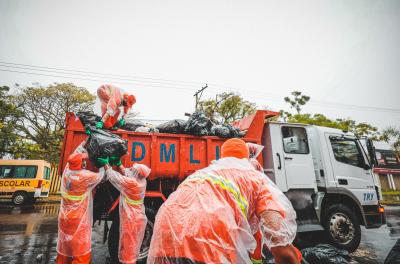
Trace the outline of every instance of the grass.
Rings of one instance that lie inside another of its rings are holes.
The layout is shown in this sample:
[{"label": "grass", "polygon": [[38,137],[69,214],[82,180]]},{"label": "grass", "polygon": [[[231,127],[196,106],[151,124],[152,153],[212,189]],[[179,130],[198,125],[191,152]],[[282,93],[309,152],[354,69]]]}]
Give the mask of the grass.
[{"label": "grass", "polygon": [[394,191],[382,191],[382,195],[389,195],[387,196],[394,195],[400,195],[400,191],[396,191],[398,190]]}]

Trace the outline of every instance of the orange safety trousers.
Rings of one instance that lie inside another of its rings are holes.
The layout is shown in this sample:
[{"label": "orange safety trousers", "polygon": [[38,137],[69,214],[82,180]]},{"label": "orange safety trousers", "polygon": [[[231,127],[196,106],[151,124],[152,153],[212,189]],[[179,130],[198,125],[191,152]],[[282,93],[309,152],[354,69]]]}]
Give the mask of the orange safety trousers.
[{"label": "orange safety trousers", "polygon": [[57,256],[56,260],[56,264],[90,264],[91,254],[90,252],[86,254],[81,256],[68,257],[58,253]]}]

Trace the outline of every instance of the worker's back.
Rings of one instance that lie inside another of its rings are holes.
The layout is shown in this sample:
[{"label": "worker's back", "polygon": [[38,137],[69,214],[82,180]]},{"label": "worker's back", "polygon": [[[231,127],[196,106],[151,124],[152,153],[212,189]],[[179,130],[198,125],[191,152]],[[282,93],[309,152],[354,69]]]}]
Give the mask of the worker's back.
[{"label": "worker's back", "polygon": [[[248,253],[254,250],[256,243],[252,234],[259,229],[258,220],[259,213],[265,210],[267,205],[271,209],[280,211],[278,205],[272,200],[271,195],[265,188],[268,184],[265,175],[253,169],[252,165],[245,159],[225,158],[215,162],[208,167],[198,171],[188,177],[168,199],[160,209],[156,221],[149,257],[150,263],[163,263],[164,258],[185,258],[204,263],[246,263],[250,261]],[[163,230],[173,230],[167,235]],[[264,202],[266,199],[270,200],[268,203]]]}]

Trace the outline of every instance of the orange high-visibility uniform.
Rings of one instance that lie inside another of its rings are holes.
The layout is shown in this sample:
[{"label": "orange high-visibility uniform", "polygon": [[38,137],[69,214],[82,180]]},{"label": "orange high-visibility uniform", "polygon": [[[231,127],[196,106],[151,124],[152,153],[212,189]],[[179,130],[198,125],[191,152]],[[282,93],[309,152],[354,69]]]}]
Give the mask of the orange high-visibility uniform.
[{"label": "orange high-visibility uniform", "polygon": [[[117,172],[110,169],[106,172],[108,179],[120,192],[119,214],[120,218],[119,239],[119,251],[118,256],[121,263],[126,264],[135,263],[140,251],[140,249],[144,235],[147,222],[147,218],[145,214],[145,208],[143,203],[146,189],[146,178],[150,173],[150,169],[143,165],[136,164],[130,169],[126,169],[124,176]],[[136,169],[137,165],[145,168]]]},{"label": "orange high-visibility uniform", "polygon": [[[109,118],[104,122],[104,127],[109,129],[113,127],[117,122],[121,112],[122,103],[124,98],[124,95],[120,88],[112,85],[103,85],[98,88],[97,93],[99,99],[101,104],[101,115],[103,116],[107,113],[109,114]],[[123,107],[124,113],[126,115],[131,107],[132,107],[133,103],[127,106]]]},{"label": "orange high-visibility uniform", "polygon": [[56,263],[57,264],[86,264],[90,263],[91,255],[91,253],[86,254],[81,256],[70,257],[61,255],[62,254],[57,254]]},{"label": "orange high-visibility uniform", "polygon": [[273,242],[267,239],[267,243],[273,246],[288,245],[293,241],[296,231],[295,213],[289,201],[266,176],[254,169],[248,159],[228,158],[220,159],[204,169],[198,171],[188,177],[168,199],[161,207],[157,214],[147,263],[176,263],[175,259],[187,259],[201,263],[252,263],[248,254],[254,252],[257,244],[252,234],[260,229],[260,215],[265,211],[277,211],[281,217],[284,231],[280,236],[276,233]]},{"label": "orange high-visibility uniform", "polygon": [[90,262],[91,240],[93,217],[92,213],[93,207],[92,189],[103,179],[103,173],[95,173],[91,171],[82,169],[80,170],[70,170],[68,164],[62,176],[61,187],[61,191],[62,197],[60,210],[58,220],[58,232],[57,253],[63,255],[58,258],[58,263],[84,263],[78,261],[86,261]]}]

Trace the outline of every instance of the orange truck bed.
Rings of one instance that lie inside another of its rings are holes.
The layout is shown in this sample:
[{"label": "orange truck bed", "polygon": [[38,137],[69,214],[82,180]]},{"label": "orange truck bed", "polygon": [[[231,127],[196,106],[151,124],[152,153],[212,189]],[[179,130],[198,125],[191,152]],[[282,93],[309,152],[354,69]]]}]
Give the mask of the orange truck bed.
[{"label": "orange truck bed", "polygon": [[[151,168],[150,181],[159,178],[173,178],[181,180],[195,171],[202,168],[206,167],[211,161],[219,158],[221,145],[226,139],[213,136],[205,136],[201,137],[182,134],[146,133],[127,131],[121,129],[113,132],[128,141],[128,154],[122,157],[122,161],[124,166],[128,167],[135,163],[145,164]],[[59,168],[60,176],[66,164],[68,157],[80,143],[87,138],[84,128],[78,117],[71,113],[67,113],[66,122],[66,127]],[[266,118],[278,115],[277,112],[263,110],[259,110],[254,114],[232,124],[243,131],[247,131],[246,135],[243,139],[247,142],[251,142],[261,144],[262,133],[264,124]],[[94,168],[89,165],[88,168]],[[262,162],[261,156],[259,161]]]}]

